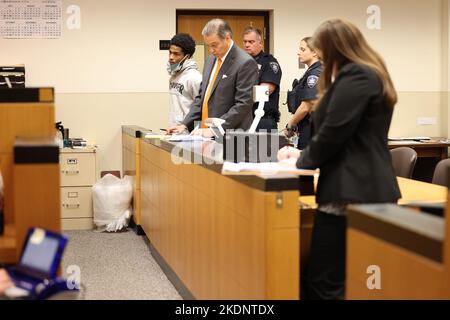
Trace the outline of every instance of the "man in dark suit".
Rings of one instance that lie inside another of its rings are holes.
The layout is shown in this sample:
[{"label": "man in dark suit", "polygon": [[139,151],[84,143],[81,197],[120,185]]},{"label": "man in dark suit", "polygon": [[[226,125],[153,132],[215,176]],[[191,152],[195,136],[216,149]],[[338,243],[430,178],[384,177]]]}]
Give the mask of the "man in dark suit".
[{"label": "man in dark suit", "polygon": [[257,64],[253,58],[235,44],[232,39],[232,31],[228,23],[221,19],[213,19],[206,24],[202,32],[205,43],[208,47],[211,55],[205,62],[203,74],[203,80],[199,92],[182,124],[168,129],[168,133],[180,133],[187,130],[192,131],[197,124],[202,127],[195,130],[194,134],[210,137],[213,133],[204,125],[204,120],[208,118],[221,118],[226,122],[221,126],[225,129],[249,129],[252,123],[253,91],[253,86],[257,84],[258,76],[258,69]]}]

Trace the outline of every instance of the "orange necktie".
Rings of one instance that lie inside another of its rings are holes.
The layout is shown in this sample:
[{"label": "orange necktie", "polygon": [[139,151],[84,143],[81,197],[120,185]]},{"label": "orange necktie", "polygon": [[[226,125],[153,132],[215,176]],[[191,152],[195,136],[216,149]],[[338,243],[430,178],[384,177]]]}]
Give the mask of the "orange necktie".
[{"label": "orange necktie", "polygon": [[217,66],[215,72],[211,81],[207,89],[206,95],[205,95],[202,107],[202,128],[207,128],[207,127],[204,122],[208,117],[208,102],[213,87],[220,69],[221,68],[222,60],[219,58],[217,61]]}]

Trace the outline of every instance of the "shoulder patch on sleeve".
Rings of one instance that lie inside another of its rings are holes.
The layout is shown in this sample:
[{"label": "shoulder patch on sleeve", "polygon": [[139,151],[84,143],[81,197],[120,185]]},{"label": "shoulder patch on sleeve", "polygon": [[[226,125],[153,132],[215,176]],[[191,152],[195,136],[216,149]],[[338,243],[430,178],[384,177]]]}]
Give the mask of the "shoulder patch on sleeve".
[{"label": "shoulder patch on sleeve", "polygon": [[269,64],[274,73],[276,74],[278,73],[280,68],[279,69],[279,64],[276,62],[270,62]]},{"label": "shoulder patch on sleeve", "polygon": [[311,88],[315,87],[318,81],[319,77],[314,75],[310,75],[312,76],[308,76],[307,80],[307,84],[309,88]]}]

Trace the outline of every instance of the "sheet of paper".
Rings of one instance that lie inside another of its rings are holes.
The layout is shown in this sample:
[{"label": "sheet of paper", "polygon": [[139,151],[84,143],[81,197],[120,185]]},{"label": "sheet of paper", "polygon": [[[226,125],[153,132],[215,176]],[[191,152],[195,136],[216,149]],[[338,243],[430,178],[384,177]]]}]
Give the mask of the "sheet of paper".
[{"label": "sheet of paper", "polygon": [[195,135],[172,135],[172,137],[167,140],[172,142],[189,141],[210,141],[213,139]]},{"label": "sheet of paper", "polygon": [[210,141],[213,139],[200,136],[188,135],[163,135],[165,134],[160,135],[151,133],[149,133],[145,135],[146,140],[147,139],[156,139],[167,140],[171,142],[192,141]]},{"label": "sheet of paper", "polygon": [[264,174],[284,173],[313,176],[319,173],[315,170],[296,169],[283,166],[276,162],[252,163],[246,163],[242,162],[238,163],[228,162],[227,161],[223,163],[222,172],[224,174],[241,173],[250,172],[254,172]]},{"label": "sheet of paper", "polygon": [[147,139],[166,139],[166,140],[171,138],[171,135],[166,135],[162,134],[164,135],[153,134],[149,133],[150,134],[146,134],[145,137]]},{"label": "sheet of paper", "polygon": [[426,140],[431,140],[431,138],[427,136],[412,136],[410,137],[388,137],[388,140],[391,141],[409,141]]}]

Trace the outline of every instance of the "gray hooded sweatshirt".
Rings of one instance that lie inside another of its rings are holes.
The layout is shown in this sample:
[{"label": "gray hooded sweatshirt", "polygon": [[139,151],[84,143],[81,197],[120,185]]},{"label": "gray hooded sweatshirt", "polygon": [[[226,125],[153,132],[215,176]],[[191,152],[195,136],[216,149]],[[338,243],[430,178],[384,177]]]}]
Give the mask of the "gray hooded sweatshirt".
[{"label": "gray hooded sweatshirt", "polygon": [[169,82],[170,104],[169,110],[168,125],[169,127],[181,124],[188,112],[196,96],[198,95],[200,86],[202,80],[202,76],[198,69],[197,63],[193,59],[189,59],[184,62],[181,70],[171,75]]}]

